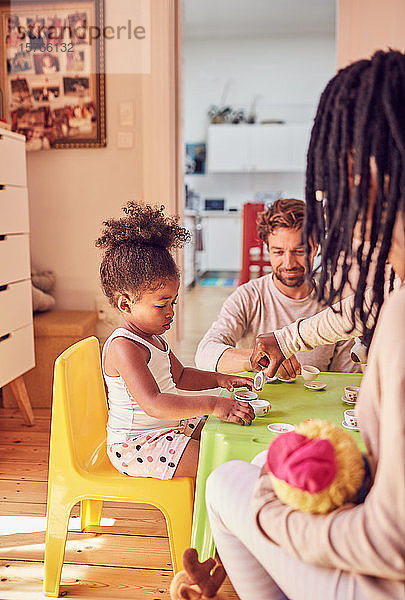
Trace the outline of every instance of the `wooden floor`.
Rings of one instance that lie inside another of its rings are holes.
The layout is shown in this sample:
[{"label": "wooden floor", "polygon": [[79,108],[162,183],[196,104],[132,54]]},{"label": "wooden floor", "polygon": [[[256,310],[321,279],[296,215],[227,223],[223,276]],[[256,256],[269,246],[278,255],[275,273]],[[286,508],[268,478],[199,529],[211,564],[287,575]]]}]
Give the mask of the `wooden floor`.
[{"label": "wooden floor", "polygon": [[[172,576],[170,557],[165,521],[160,511],[148,505],[134,505],[105,503],[99,534],[84,534],[79,532],[78,506],[74,507],[71,517],[61,584],[61,596],[82,599],[169,600],[168,590]],[[42,597],[43,560],[45,529],[47,470],[50,423],[50,411],[46,409],[34,409],[36,422],[33,428],[25,426],[17,409],[0,409],[0,600],[36,600]],[[205,288],[197,286],[185,296],[185,339],[177,349],[178,356],[187,364],[192,364],[197,343],[215,316],[223,301],[232,290],[231,288]],[[221,589],[224,600],[238,600],[228,580]]]},{"label": "wooden floor", "polygon": [[198,285],[186,292],[184,299],[183,324],[184,333],[182,341],[175,348],[175,352],[184,365],[189,366],[194,366],[194,357],[199,342],[202,338],[211,324],[217,317],[219,311],[224,301],[231,293],[236,288],[228,287],[204,287]]}]

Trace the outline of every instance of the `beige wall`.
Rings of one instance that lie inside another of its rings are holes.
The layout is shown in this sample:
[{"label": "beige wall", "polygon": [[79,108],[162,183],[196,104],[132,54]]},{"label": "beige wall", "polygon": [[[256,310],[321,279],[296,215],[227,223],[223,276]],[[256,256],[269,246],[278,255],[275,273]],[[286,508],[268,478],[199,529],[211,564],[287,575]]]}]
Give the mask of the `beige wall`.
[{"label": "beige wall", "polygon": [[404,51],[405,47],[405,0],[338,0],[337,37],[337,65],[339,69],[360,58],[367,58],[378,49],[386,49],[390,47]]},{"label": "beige wall", "polygon": [[[119,216],[121,206],[129,199],[163,203],[170,212],[176,212],[178,202],[179,172],[176,131],[178,106],[176,80],[173,76],[177,55],[175,40],[177,21],[177,0],[151,0],[151,74],[140,75],[106,74],[107,147],[102,149],[55,150],[28,153],[28,179],[30,206],[32,261],[37,267],[55,270],[57,278],[55,294],[58,308],[69,309],[94,309],[99,289],[98,278],[99,252],[94,246],[94,241],[98,236],[103,220],[111,216]],[[119,102],[128,100],[133,101],[135,106],[134,149],[118,149],[116,141],[119,125]],[[105,0],[107,20],[109,11],[113,10],[115,0]]]},{"label": "beige wall", "polygon": [[98,287],[98,252],[93,243],[98,235],[103,219],[119,214],[121,205],[127,200],[142,197],[142,159],[141,148],[136,134],[135,149],[119,150],[115,143],[118,130],[118,109],[120,100],[134,100],[136,107],[136,132],[140,124],[138,77],[126,75],[110,75],[106,79],[108,146],[100,149],[54,150],[28,153],[28,181],[30,205],[32,262],[37,266],[54,270],[57,276],[56,290],[57,308],[92,309]]}]

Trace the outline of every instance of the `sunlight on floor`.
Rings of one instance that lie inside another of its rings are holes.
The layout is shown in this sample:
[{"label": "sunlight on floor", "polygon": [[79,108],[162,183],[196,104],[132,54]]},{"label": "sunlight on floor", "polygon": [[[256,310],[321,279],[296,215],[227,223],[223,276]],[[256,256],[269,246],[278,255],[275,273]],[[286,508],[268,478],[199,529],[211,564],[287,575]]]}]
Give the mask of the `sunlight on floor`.
[{"label": "sunlight on floor", "polygon": [[[0,516],[0,535],[8,535],[22,533],[32,533],[45,531],[46,527],[46,517],[38,517],[17,515],[15,516]],[[81,526],[80,517],[71,517],[69,520],[69,530],[75,530],[80,531]],[[113,526],[115,523],[115,519],[109,518],[102,518],[100,525],[103,526]]]}]

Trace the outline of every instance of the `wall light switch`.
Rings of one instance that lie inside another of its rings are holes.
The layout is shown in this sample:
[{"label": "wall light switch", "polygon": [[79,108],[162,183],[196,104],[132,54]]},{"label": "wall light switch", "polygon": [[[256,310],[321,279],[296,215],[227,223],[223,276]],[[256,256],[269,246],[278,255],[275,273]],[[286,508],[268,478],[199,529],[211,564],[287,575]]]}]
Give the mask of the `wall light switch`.
[{"label": "wall light switch", "polygon": [[134,142],[134,135],[132,131],[119,131],[117,137],[117,147],[123,149],[128,149],[133,148]]},{"label": "wall light switch", "polygon": [[134,106],[133,102],[129,101],[120,102],[119,108],[119,112],[120,118],[119,117],[120,126],[134,126]]}]

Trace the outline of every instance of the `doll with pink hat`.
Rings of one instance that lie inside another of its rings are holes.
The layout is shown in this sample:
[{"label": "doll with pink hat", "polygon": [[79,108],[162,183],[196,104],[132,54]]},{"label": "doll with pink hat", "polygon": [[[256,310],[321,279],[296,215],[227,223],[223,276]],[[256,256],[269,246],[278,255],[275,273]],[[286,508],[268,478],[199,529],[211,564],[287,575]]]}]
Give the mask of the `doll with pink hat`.
[{"label": "doll with pink hat", "polygon": [[325,514],[347,502],[359,502],[363,500],[368,488],[369,470],[366,457],[362,455],[353,436],[339,427],[327,421],[317,419],[300,424],[294,431],[279,435],[270,444],[267,454],[266,465],[275,493],[282,502],[304,512]]}]

